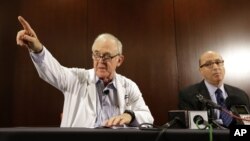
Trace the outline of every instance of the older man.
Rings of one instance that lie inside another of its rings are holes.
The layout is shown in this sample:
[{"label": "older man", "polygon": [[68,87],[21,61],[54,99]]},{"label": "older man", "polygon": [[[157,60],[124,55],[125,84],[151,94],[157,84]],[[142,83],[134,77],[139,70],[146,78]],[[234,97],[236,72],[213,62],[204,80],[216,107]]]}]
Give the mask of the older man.
[{"label": "older man", "polygon": [[116,68],[122,64],[124,57],[122,54],[122,43],[114,36],[107,33],[99,35],[95,40],[92,47],[93,69],[69,68],[63,67],[40,42],[36,34],[27,21],[20,16],[18,18],[24,29],[19,31],[16,39],[18,45],[27,47],[29,49],[32,60],[38,72],[40,77],[64,93],[64,103],[61,127],[87,127],[91,128],[103,126],[109,127],[114,126],[122,126],[126,125],[131,126],[136,126],[142,123],[153,123],[153,118],[148,107],[145,103],[141,93],[137,85],[129,79],[121,75],[116,73]]}]

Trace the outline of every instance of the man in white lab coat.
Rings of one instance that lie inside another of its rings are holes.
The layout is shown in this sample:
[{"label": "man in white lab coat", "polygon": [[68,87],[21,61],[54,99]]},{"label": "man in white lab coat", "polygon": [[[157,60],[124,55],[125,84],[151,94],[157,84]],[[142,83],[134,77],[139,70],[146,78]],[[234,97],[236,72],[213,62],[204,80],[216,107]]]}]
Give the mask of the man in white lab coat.
[{"label": "man in white lab coat", "polygon": [[154,120],[148,107],[145,103],[141,93],[137,85],[129,79],[121,75],[116,73],[116,68],[122,64],[124,57],[122,54],[122,44],[116,37],[110,34],[106,33],[99,35],[95,40],[92,47],[93,69],[73,68],[67,68],[61,65],[52,55],[40,42],[36,34],[27,21],[20,16],[18,18],[23,27],[17,34],[16,40],[18,45],[27,47],[33,62],[38,72],[40,77],[58,89],[61,90],[64,95],[64,103],[61,127],[82,127],[93,128],[103,126],[107,127],[120,126],[137,126],[142,123],[153,123]]}]

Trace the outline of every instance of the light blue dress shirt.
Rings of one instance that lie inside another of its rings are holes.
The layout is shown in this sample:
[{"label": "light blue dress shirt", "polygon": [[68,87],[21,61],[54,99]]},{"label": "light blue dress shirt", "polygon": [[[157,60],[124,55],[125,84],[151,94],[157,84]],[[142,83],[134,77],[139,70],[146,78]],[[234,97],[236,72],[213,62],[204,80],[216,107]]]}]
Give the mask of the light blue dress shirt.
[{"label": "light blue dress shirt", "polygon": [[97,79],[96,86],[97,93],[97,97],[98,99],[96,104],[97,110],[97,116],[95,124],[95,127],[103,126],[105,121],[109,119],[114,116],[118,115],[119,114],[118,99],[116,86],[114,80],[112,81],[105,87],[103,81],[99,79]]},{"label": "light blue dress shirt", "polygon": [[[216,87],[212,85],[206,81],[205,80],[205,84],[209,92],[209,94],[211,98],[212,101],[217,104],[217,102],[215,92],[218,88],[220,88],[222,91],[223,98],[226,99],[228,96],[224,88],[224,85],[221,85],[220,87]],[[220,111],[216,109],[213,111],[215,111],[215,115],[214,115],[217,122],[221,124],[222,124],[222,120],[220,118],[219,120]]]}]

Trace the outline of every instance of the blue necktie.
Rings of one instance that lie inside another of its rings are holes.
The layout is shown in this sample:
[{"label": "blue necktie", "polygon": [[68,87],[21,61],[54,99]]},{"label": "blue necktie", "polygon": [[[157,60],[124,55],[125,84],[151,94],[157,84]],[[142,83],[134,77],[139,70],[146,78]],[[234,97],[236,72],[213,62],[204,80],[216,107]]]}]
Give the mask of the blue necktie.
[{"label": "blue necktie", "polygon": [[[225,101],[222,95],[222,92],[219,88],[215,91],[217,103],[221,106],[222,106],[223,109],[227,110],[227,108],[225,104]],[[220,111],[220,119],[222,119],[224,125],[228,127],[232,121],[232,117],[227,113],[223,111]]]}]

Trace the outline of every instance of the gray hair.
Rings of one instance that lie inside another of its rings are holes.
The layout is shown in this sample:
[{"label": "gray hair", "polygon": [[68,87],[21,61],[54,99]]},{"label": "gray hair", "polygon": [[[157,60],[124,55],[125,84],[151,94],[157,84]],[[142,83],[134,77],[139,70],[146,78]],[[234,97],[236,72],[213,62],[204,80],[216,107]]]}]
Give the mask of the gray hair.
[{"label": "gray hair", "polygon": [[[122,44],[118,38],[113,35],[109,33],[103,33],[99,35],[98,35],[94,42],[94,43],[98,41],[99,40],[111,39],[115,41],[117,45],[118,53],[121,54],[122,54]],[[92,46],[92,52],[94,50],[94,46]]]}]

